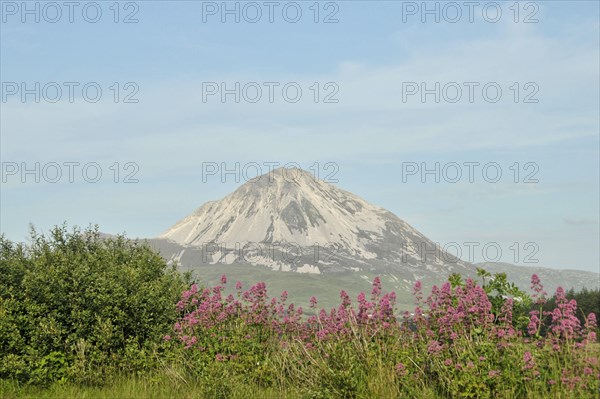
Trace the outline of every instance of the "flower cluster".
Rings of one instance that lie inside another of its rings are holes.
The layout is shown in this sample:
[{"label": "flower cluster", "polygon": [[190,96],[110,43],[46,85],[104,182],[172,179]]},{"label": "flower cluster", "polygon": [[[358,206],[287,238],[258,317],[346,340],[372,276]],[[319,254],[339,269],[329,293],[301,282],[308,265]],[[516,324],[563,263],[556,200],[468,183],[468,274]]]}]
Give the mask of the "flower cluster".
[{"label": "flower cluster", "polygon": [[[487,292],[470,278],[453,286],[450,282],[433,287],[430,296],[424,298],[420,281],[414,285],[415,308],[412,314],[406,312],[403,317],[398,317],[395,292],[383,293],[380,277],[374,279],[370,296],[360,292],[354,304],[347,292],[341,290],[339,306],[329,309],[318,309],[316,296],[309,299],[310,314],[305,316],[303,308],[287,303],[288,294],[286,290],[278,297],[269,297],[265,283],[261,282],[245,290],[239,281],[230,295],[226,295],[227,278],[223,275],[218,286],[200,289],[195,284],[183,293],[176,307],[182,313],[174,328],[174,336],[165,336],[165,341],[178,342],[189,352],[207,354],[201,364],[212,361],[220,364],[239,363],[252,358],[252,364],[262,364],[270,351],[281,350],[292,353],[296,345],[300,345],[299,353],[307,359],[329,361],[337,356],[333,350],[347,345],[353,352],[375,347],[378,356],[384,353],[395,378],[404,379],[427,370],[435,375],[452,375],[446,388],[451,396],[465,387],[452,388],[453,381],[460,381],[459,376],[475,373],[491,384],[516,374],[504,371],[506,367],[516,367],[523,383],[531,384],[543,378],[544,357],[563,348],[582,351],[572,359],[586,359],[572,370],[554,374],[543,383],[549,389],[556,384],[586,390],[598,373],[597,356],[583,355],[595,341],[596,317],[591,313],[582,327],[576,317],[577,303],[568,299],[561,287],[556,292],[556,308],[551,311],[532,311],[527,332],[516,329],[513,319],[514,300],[507,297],[495,312]],[[537,306],[545,303],[545,293],[538,277],[533,275],[532,286]],[[542,325],[547,333],[545,337],[539,334]]]},{"label": "flower cluster", "polygon": [[494,321],[494,316],[491,311],[492,305],[485,291],[471,279],[467,279],[465,286],[453,289],[449,282],[444,283],[441,288],[434,286],[431,294],[426,300],[429,310],[424,326],[428,329],[430,336],[436,336],[444,340],[454,340],[461,336],[470,335],[473,330],[482,331],[491,329]]}]

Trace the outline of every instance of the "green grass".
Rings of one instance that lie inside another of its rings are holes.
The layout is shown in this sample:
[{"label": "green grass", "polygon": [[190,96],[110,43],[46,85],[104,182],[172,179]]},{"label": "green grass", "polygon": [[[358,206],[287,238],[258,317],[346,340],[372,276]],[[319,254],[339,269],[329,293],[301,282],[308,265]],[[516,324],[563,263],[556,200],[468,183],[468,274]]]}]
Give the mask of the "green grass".
[{"label": "green grass", "polygon": [[56,383],[46,388],[31,386],[20,386],[16,383],[5,381],[0,381],[0,399],[7,399],[103,399],[205,399],[221,398],[240,399],[252,398],[277,399],[292,399],[301,398],[300,394],[292,392],[246,385],[238,382],[231,384],[220,390],[213,387],[204,386],[199,383],[180,381],[175,381],[169,378],[166,374],[142,377],[119,378],[108,386],[96,387]]}]

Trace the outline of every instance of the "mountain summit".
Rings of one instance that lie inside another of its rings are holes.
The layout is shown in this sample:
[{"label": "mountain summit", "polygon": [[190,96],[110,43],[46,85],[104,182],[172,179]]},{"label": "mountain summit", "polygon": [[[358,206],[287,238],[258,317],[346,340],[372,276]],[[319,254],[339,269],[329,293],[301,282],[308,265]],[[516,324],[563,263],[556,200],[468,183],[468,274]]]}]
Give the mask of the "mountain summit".
[{"label": "mountain summit", "polygon": [[371,204],[359,197],[316,178],[309,172],[294,168],[289,169],[279,168],[244,184],[231,194],[220,200],[206,203],[158,237],[182,248],[171,257],[183,263],[204,264],[246,264],[267,266],[274,270],[319,273],[354,271],[365,271],[396,274],[406,282],[424,278],[428,275],[473,272],[473,266],[442,251],[429,239],[391,212]]},{"label": "mountain summit", "polygon": [[[208,242],[236,242],[293,243],[303,246],[311,246],[316,243],[335,243],[356,254],[368,257],[376,255],[366,249],[371,240],[381,236],[386,227],[386,211],[370,204],[357,196],[315,178],[309,173],[300,169],[287,169],[280,168],[246,183],[230,195],[221,200],[207,203],[178,223],[161,236],[184,245],[199,246]],[[403,230],[413,230],[398,218]]]}]

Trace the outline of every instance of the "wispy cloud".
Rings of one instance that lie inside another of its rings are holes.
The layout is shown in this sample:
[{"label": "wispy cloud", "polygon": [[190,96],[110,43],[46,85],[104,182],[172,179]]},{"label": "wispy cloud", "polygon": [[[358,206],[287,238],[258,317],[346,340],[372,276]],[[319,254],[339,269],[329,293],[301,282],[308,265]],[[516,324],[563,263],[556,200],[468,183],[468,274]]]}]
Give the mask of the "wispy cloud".
[{"label": "wispy cloud", "polygon": [[573,218],[564,218],[563,220],[565,224],[572,225],[580,226],[593,225],[597,225],[599,224],[598,220],[595,220],[583,218],[577,218],[579,219]]}]

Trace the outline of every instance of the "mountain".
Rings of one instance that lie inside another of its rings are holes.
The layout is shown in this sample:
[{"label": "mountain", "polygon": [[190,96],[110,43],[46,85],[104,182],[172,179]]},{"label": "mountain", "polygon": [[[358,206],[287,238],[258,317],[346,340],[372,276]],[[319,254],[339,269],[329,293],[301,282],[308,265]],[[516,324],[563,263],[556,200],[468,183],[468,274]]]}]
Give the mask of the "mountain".
[{"label": "mountain", "polygon": [[[475,277],[476,267],[444,251],[436,244],[396,215],[353,194],[318,179],[305,170],[280,168],[244,184],[223,199],[206,203],[157,237],[148,241],[169,261],[179,263],[181,270],[193,270],[203,281],[216,282],[223,273],[248,282],[264,279],[277,289],[287,289],[292,300],[295,290],[301,300],[313,295],[325,295],[333,304],[341,287],[347,290],[351,295],[367,289],[374,276],[380,276],[387,290],[397,290],[400,302],[412,303],[410,292],[415,281],[422,281],[426,289],[442,282],[452,273]],[[530,269],[513,266],[510,273],[523,285],[533,273]],[[482,266],[491,271],[506,271],[501,267],[487,264]],[[586,280],[578,276],[573,287]],[[547,272],[539,272],[542,279]]]},{"label": "mountain", "polygon": [[195,261],[206,264],[234,264],[245,263],[257,266],[267,266],[273,270],[320,274],[351,271],[356,272],[366,271],[384,273],[400,272],[410,283],[429,274],[435,275],[473,271],[473,266],[440,250],[432,241],[391,212],[368,203],[360,197],[317,179],[304,170],[279,168],[245,184],[223,199],[206,203],[162,234],[159,239],[182,246],[175,258],[183,262],[188,254],[195,253]]}]

